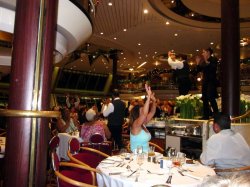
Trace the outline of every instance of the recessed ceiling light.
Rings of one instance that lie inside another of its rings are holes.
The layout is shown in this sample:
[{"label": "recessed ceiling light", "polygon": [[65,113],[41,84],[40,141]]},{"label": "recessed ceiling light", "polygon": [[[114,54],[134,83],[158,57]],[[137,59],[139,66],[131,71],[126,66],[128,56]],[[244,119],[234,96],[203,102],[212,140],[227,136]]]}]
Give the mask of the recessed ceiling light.
[{"label": "recessed ceiling light", "polygon": [[113,5],[111,1],[110,3],[109,1],[108,6],[112,6]]},{"label": "recessed ceiling light", "polygon": [[170,24],[167,20],[166,23],[166,25],[169,25]]},{"label": "recessed ceiling light", "polygon": [[124,60],[126,60],[126,57],[124,57]]},{"label": "recessed ceiling light", "polygon": [[138,52],[138,54],[141,54],[141,52]]},{"label": "recessed ceiling light", "polygon": [[199,52],[199,49],[196,49],[197,52]]},{"label": "recessed ceiling light", "polygon": [[146,9],[144,9],[143,12],[144,14],[148,14],[148,10]]},{"label": "recessed ceiling light", "polygon": [[122,52],[119,54],[123,55],[125,53]]},{"label": "recessed ceiling light", "polygon": [[145,56],[146,57],[148,57],[147,53]]},{"label": "recessed ceiling light", "polygon": [[103,35],[105,33],[102,32],[99,34]]},{"label": "recessed ceiling light", "polygon": [[83,59],[81,59],[81,62],[83,62]]},{"label": "recessed ceiling light", "polygon": [[213,45],[215,43],[211,42],[210,41],[210,45]]},{"label": "recessed ceiling light", "polygon": [[128,31],[126,30],[128,29],[123,29],[124,32]]},{"label": "recessed ceiling light", "polygon": [[176,34],[175,32],[174,36],[178,36],[177,32]]},{"label": "recessed ceiling light", "polygon": [[176,2],[173,0],[171,2],[172,4]]},{"label": "recessed ceiling light", "polygon": [[142,43],[138,43],[139,47],[141,44]]},{"label": "recessed ceiling light", "polygon": [[135,70],[133,68],[129,68],[130,72],[131,71]]},{"label": "recessed ceiling light", "polygon": [[114,37],[114,41],[115,40],[118,38]]},{"label": "recessed ceiling light", "polygon": [[156,50],[154,53],[157,54]]},{"label": "recessed ceiling light", "polygon": [[139,59],[143,58],[141,57],[140,55]]}]

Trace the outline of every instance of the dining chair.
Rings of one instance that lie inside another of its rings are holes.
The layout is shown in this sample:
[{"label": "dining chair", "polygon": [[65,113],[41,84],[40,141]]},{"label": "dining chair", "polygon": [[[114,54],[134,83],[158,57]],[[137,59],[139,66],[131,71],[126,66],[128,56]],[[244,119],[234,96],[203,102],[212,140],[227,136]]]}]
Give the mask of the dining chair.
[{"label": "dining chair", "polygon": [[[48,160],[51,160],[52,158],[52,154],[54,151],[55,153],[58,146],[59,146],[60,140],[58,136],[53,136],[49,142],[49,149]],[[53,181],[53,180],[55,177],[51,163],[50,161],[48,164],[48,173],[46,174],[48,174],[47,178],[48,176],[47,180],[50,185]]]},{"label": "dining chair", "polygon": [[105,141],[103,136],[101,134],[97,133],[93,134],[90,138],[88,143],[86,145],[86,143],[81,144],[83,148],[84,147],[88,147],[99,150],[100,151],[107,154],[107,155],[111,155],[112,153],[112,142],[110,141]]},{"label": "dining chair", "polygon": [[92,135],[91,135],[89,139],[89,142],[92,144],[100,144],[104,142],[104,138],[100,133],[96,133]]},{"label": "dining chair", "polygon": [[72,162],[86,166],[93,167],[91,168],[96,168],[101,161],[106,158],[110,156],[98,150],[88,147],[80,147],[80,145],[79,141],[75,138],[71,138],[69,142],[68,156]]},{"label": "dining chair", "polygon": [[[163,154],[164,153],[164,149],[158,145],[152,142],[149,142],[150,147],[151,146],[154,146],[155,147],[155,151]],[[130,152],[131,152],[130,147],[130,141],[128,141],[127,144],[126,149]]]},{"label": "dining chair", "polygon": [[217,173],[216,174],[220,175],[221,174],[225,175],[226,174],[230,174],[236,172],[250,172],[250,166],[242,166],[244,167],[229,168],[222,169],[216,168],[213,170]]},{"label": "dining chair", "polygon": [[52,163],[53,169],[57,178],[57,185],[60,187],[73,187],[78,186],[91,187],[95,187],[97,186],[96,179],[96,173],[100,173],[100,171],[96,169],[81,165],[73,163],[65,162],[60,162],[58,156],[56,152],[52,152]]}]

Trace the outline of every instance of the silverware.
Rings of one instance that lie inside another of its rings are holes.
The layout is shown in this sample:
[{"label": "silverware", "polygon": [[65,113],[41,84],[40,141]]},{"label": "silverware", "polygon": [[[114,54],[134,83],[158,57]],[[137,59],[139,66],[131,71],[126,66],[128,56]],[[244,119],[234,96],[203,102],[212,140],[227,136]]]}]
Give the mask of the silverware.
[{"label": "silverware", "polygon": [[162,173],[155,173],[148,170],[146,171],[150,174],[163,175],[165,174]]},{"label": "silverware", "polygon": [[134,171],[129,175],[126,177],[130,177],[135,173],[136,173],[138,169],[137,169]]},{"label": "silverware", "polygon": [[108,174],[110,175],[119,175],[123,172],[112,172],[110,173]]},{"label": "silverware", "polygon": [[122,164],[123,163],[119,163],[116,167],[120,167]]},{"label": "silverware", "polygon": [[183,171],[178,170],[178,173],[182,175],[182,176],[186,176],[181,172]]},{"label": "silverware", "polygon": [[130,166],[131,165],[127,165],[126,169],[132,172],[133,172],[133,171]]},{"label": "silverware", "polygon": [[127,162],[129,163],[133,161],[133,158],[129,160],[131,161]]},{"label": "silverware", "polygon": [[172,176],[172,174],[170,174],[166,182],[167,184],[171,184]]}]

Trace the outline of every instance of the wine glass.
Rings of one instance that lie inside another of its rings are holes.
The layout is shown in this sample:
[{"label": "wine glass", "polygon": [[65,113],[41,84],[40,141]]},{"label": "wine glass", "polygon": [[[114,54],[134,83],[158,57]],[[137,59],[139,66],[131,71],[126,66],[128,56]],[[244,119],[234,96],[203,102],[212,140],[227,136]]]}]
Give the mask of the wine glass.
[{"label": "wine glass", "polygon": [[141,167],[144,161],[144,154],[142,153],[140,154],[138,154],[137,157],[137,164],[139,165],[139,169],[137,170],[142,170]]}]

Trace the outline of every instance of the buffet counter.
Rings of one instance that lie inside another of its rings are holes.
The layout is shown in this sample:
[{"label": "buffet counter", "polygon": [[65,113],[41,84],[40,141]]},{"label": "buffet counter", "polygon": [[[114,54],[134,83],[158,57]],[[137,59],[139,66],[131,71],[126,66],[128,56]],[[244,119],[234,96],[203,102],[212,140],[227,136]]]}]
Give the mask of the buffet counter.
[{"label": "buffet counter", "polygon": [[[205,149],[208,138],[214,134],[212,126],[212,122],[208,123],[208,121],[206,120],[184,119],[172,117],[167,119],[156,119],[158,118],[152,120],[146,125],[151,133],[152,137],[152,141],[162,145],[163,148],[173,147],[178,151],[184,152],[191,158],[198,159],[202,151]],[[240,133],[246,140],[250,146],[250,123],[232,123],[231,128],[235,131]]]}]

